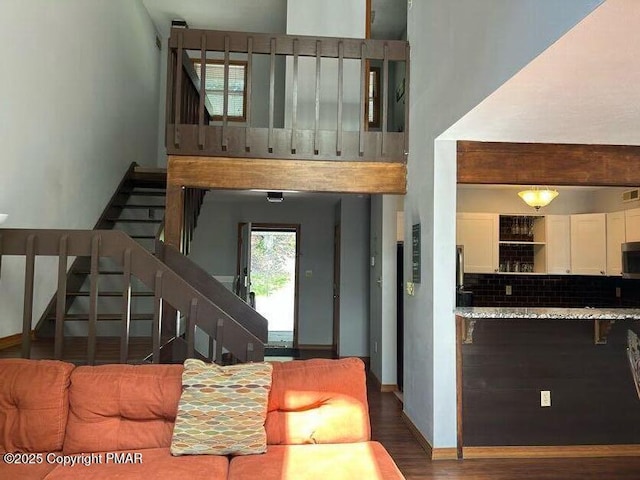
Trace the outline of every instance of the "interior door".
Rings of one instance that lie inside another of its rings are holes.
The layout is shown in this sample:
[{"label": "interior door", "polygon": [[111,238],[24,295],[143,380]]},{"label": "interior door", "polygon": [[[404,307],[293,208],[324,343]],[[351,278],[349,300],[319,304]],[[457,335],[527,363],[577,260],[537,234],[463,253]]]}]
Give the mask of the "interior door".
[{"label": "interior door", "polygon": [[334,226],[334,264],[333,287],[333,348],[336,354],[339,354],[340,319],[340,247],[341,235],[340,224]]},{"label": "interior door", "polygon": [[241,223],[239,227],[238,252],[238,267],[236,289],[236,294],[248,303],[250,303],[251,280],[250,276],[251,268],[251,223]]}]

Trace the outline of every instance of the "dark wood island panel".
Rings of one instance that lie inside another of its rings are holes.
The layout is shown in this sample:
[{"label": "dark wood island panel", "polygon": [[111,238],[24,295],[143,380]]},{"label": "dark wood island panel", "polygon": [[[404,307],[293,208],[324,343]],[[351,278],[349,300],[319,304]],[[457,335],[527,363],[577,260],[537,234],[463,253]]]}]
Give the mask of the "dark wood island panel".
[{"label": "dark wood island panel", "polygon": [[[564,446],[601,445],[636,446],[640,452],[640,400],[635,389],[626,354],[627,329],[640,330],[640,320],[620,320],[613,324],[606,344],[594,345],[593,322],[581,320],[527,319],[482,319],[475,322],[472,344],[459,344],[462,353],[461,378],[462,397],[461,410],[464,447],[507,446]],[[551,407],[540,407],[540,390],[549,390],[551,394]]]}]

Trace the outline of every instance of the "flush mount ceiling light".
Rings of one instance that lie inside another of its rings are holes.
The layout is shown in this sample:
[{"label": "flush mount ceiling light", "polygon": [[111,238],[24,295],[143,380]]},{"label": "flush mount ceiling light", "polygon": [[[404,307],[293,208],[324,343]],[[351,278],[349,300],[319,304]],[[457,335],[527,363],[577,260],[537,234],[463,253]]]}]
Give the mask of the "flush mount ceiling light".
[{"label": "flush mount ceiling light", "polygon": [[267,192],[267,201],[273,203],[278,203],[282,202],[284,198],[283,196],[283,192]]},{"label": "flush mount ceiling light", "polygon": [[556,190],[552,190],[547,187],[541,189],[538,187],[531,187],[531,189],[520,191],[518,194],[526,204],[537,210],[548,205],[554,199],[558,196],[558,192]]}]

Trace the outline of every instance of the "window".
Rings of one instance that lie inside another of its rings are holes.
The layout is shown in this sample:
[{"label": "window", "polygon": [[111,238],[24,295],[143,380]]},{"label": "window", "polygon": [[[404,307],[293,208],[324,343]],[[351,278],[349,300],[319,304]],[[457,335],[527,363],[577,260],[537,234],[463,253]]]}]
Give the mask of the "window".
[{"label": "window", "polygon": [[370,67],[368,79],[367,112],[368,124],[369,128],[380,128],[380,68],[376,67]]},{"label": "window", "polygon": [[[228,102],[227,119],[230,121],[246,121],[246,87],[247,63],[242,61],[230,61],[228,73],[228,91],[227,96]],[[224,105],[224,74],[225,70],[224,61],[220,60],[207,60],[205,78],[205,88],[207,97],[213,109],[212,114],[213,120],[222,120]],[[199,79],[201,71],[201,65],[200,61],[194,61],[194,67]]]}]

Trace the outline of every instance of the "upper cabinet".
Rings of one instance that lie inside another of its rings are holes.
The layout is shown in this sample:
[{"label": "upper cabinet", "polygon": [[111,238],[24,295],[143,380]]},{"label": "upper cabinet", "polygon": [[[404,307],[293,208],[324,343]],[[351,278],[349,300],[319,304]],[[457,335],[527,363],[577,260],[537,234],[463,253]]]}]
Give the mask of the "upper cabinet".
[{"label": "upper cabinet", "polygon": [[606,225],[606,214],[601,213],[597,214],[580,214],[571,216],[571,270],[573,274],[582,275],[605,275],[607,266]]},{"label": "upper cabinet", "polygon": [[498,249],[499,223],[497,214],[473,213],[457,213],[457,232],[456,234],[457,244],[464,246],[464,269],[466,273],[493,273],[498,271]]},{"label": "upper cabinet", "polygon": [[625,216],[625,227],[626,231],[625,240],[627,242],[635,242],[640,241],[640,207],[635,209],[627,210],[624,212]]},{"label": "upper cabinet", "polygon": [[607,253],[607,267],[606,271],[608,276],[621,276],[622,272],[621,253],[621,244],[625,242],[626,233],[625,232],[625,211],[619,211],[606,214],[606,231]]},{"label": "upper cabinet", "polygon": [[546,227],[547,272],[550,274],[571,274],[571,223],[569,215],[549,215],[545,217]]}]

